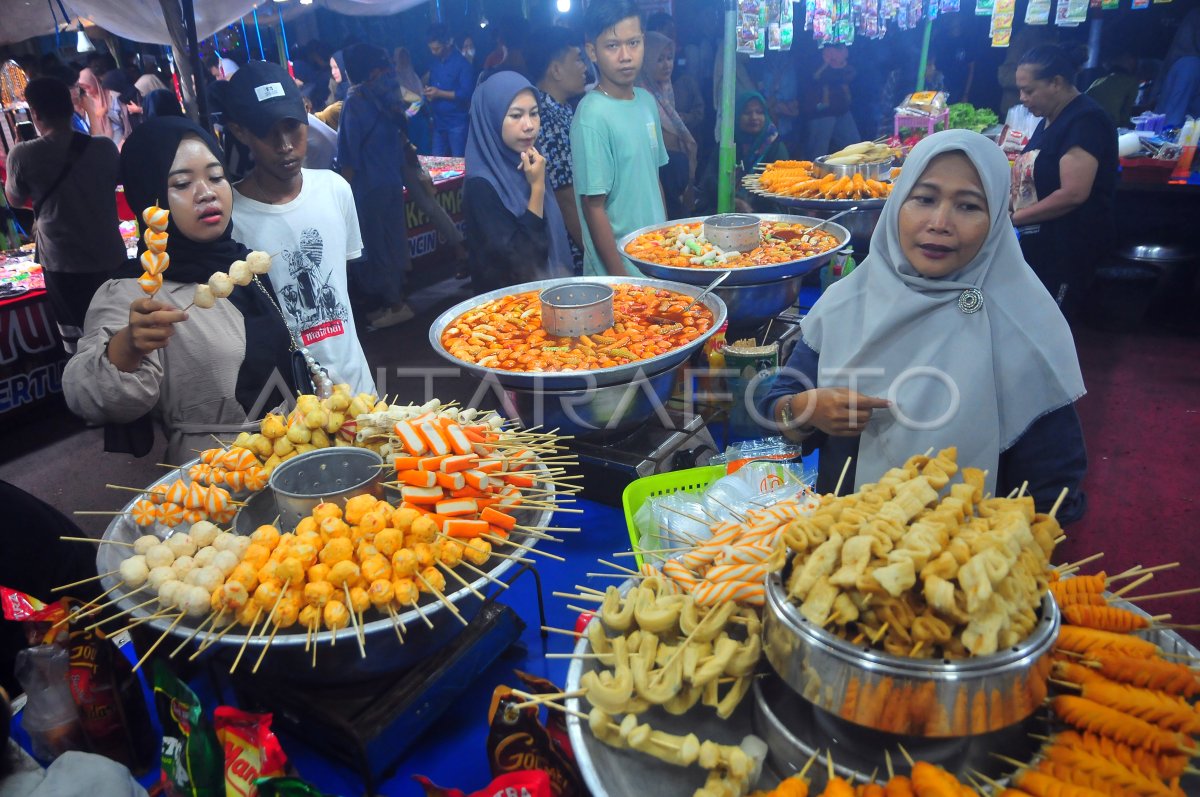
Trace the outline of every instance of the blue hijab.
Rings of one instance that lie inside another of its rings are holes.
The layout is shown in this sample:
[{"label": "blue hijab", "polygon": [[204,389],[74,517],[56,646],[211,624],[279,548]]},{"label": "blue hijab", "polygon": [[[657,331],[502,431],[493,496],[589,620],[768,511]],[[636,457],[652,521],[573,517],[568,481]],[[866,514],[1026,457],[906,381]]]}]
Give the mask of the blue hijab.
[{"label": "blue hijab", "polygon": [[346,66],[343,50],[338,50],[331,56],[338,67],[342,80],[336,84],[336,88],[332,97],[329,101],[330,104],[339,101],[344,101],[347,97],[351,85]]},{"label": "blue hijab", "polygon": [[[518,94],[526,90],[537,92],[527,79],[516,72],[502,71],[491,76],[476,89],[471,99],[469,128],[466,149],[466,176],[486,179],[495,189],[506,209],[518,218],[526,211],[530,196],[530,186],[524,174],[518,167],[521,161],[519,153],[509,148],[502,139],[502,126],[509,107]],[[552,191],[547,191],[543,211],[550,243],[548,262],[541,271],[545,272],[544,278],[572,276],[573,261],[563,218]]]}]

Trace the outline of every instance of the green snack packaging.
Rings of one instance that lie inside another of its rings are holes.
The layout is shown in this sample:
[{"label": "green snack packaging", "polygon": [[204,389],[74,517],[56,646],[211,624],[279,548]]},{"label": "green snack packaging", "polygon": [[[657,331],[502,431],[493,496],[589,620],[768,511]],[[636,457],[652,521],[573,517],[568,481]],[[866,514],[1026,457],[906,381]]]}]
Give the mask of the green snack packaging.
[{"label": "green snack packaging", "polygon": [[224,756],[212,727],[204,717],[202,705],[196,695],[160,661],[154,663],[154,689],[156,708],[163,730],[161,761],[163,794],[169,797],[225,797]]}]

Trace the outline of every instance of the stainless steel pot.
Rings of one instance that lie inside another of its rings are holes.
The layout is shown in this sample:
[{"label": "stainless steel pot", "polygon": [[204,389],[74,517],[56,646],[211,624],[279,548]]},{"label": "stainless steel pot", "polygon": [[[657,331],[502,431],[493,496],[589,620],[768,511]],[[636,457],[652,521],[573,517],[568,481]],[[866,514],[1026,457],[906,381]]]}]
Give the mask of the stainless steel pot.
[{"label": "stainless steel pot", "polygon": [[[406,629],[404,645],[397,638],[393,621],[371,610],[363,627],[367,656],[362,659],[350,629],[343,629],[335,646],[332,632],[322,631],[313,636],[319,647],[314,669],[304,629],[297,626],[279,632],[271,642],[260,671],[285,673],[291,681],[328,684],[349,682],[361,677],[396,671],[421,663],[457,634],[462,626],[435,597],[423,594],[418,607],[397,614]],[[144,534],[152,533],[165,539],[174,531],[160,526],[145,528],[135,525],[130,514],[133,500],[109,524],[102,539],[131,543]],[[276,514],[274,503],[265,493],[253,497],[239,513],[239,530],[273,522]],[[119,600],[116,610],[132,609],[132,618],[150,617],[153,607],[133,608],[147,599],[141,592],[131,596],[113,575],[100,580],[105,589],[116,587],[111,597]],[[469,622],[481,603],[466,586],[450,592],[450,587],[460,583],[450,578],[446,596]],[[101,545],[97,554],[97,567],[100,574],[115,571],[131,550],[127,546]],[[171,629],[171,617],[150,620],[142,626],[157,635],[169,631],[181,640],[191,636],[198,622],[187,618]],[[518,524],[529,526],[550,525],[552,510],[520,510],[516,514]],[[236,627],[209,649],[217,654],[242,645],[247,628]],[[242,664],[245,668],[247,656],[252,666],[269,637],[256,632],[247,642]],[[480,567],[493,578],[500,578],[516,564],[512,560],[494,557]],[[459,572],[474,590],[487,594],[491,585],[488,579],[460,567]],[[514,541],[534,547],[538,540],[514,531]],[[172,483],[179,475],[173,470],[149,487]],[[193,637],[197,644],[219,635],[207,629]],[[176,643],[159,649],[172,650]]]},{"label": "stainless steel pot", "polygon": [[861,174],[864,179],[885,180],[890,179],[890,170],[894,163],[895,158],[887,158],[886,160],[863,164],[839,165],[830,164],[826,162],[827,155],[814,159],[812,170],[813,176],[819,178],[831,174],[839,178]]},{"label": "stainless steel pot", "polygon": [[[533,373],[514,372],[480,366],[460,360],[447,352],[440,342],[444,331],[460,316],[490,300],[519,293],[542,290],[559,285],[580,282],[587,282],[613,286],[621,284],[646,285],[669,290],[692,297],[699,295],[703,287],[644,278],[602,276],[537,281],[492,291],[459,303],[444,312],[430,325],[429,338],[432,348],[451,364],[502,389],[552,391],[570,391],[591,390],[612,385],[623,385],[641,377],[660,374],[681,364],[721,327],[727,316],[725,304],[714,292],[703,299],[703,303],[714,315],[710,329],[689,343],[654,358],[613,367],[577,372]],[[706,285],[711,279],[710,273],[701,285]]]},{"label": "stainless steel pot", "polygon": [[368,449],[349,447],[336,447],[310,451],[292,458],[276,467],[269,478],[269,487],[279,514],[281,526],[292,529],[320,503],[368,494],[381,498],[382,456]]},{"label": "stainless steel pot", "polygon": [[[820,254],[787,262],[761,266],[738,267],[730,269],[730,276],[716,294],[733,286],[766,284],[787,277],[804,275],[827,263],[850,239],[850,232],[840,224],[828,223],[822,229],[838,238],[838,246]],[[721,270],[727,266],[715,269],[666,266],[642,260],[628,255],[627,247],[640,235],[678,225],[702,223],[707,217],[691,217],[660,224],[649,225],[634,231],[623,237],[618,243],[618,249],[648,276],[694,285],[705,286],[711,281],[714,270]],[[812,226],[824,220],[807,216],[772,214],[753,214],[761,222],[779,222]]]},{"label": "stainless steel pot", "polygon": [[576,337],[598,333],[613,326],[614,322],[613,300],[615,292],[611,286],[580,282],[565,284],[543,290],[540,295],[542,325],[548,334],[558,337]]},{"label": "stainless steel pot", "polygon": [[768,321],[796,303],[801,290],[803,275],[779,278],[775,281],[752,285],[722,286],[713,291],[724,301],[728,309],[730,333],[755,331]]},{"label": "stainless steel pot", "polygon": [[723,251],[749,252],[758,247],[761,241],[760,220],[756,215],[737,213],[726,213],[708,217],[704,220],[702,229],[704,238]]},{"label": "stainless steel pot", "polygon": [[780,572],[767,577],[764,616],[764,653],[779,677],[809,703],[850,723],[894,734],[928,737],[951,737],[985,733],[1011,726],[1032,714],[1045,697],[1051,653],[1061,623],[1058,608],[1049,595],[1043,600],[1039,623],[1028,638],[1015,647],[987,656],[958,660],[932,660],[893,656],[869,647],[853,645],[808,622],[787,597]]},{"label": "stainless steel pot", "polygon": [[678,373],[686,366],[680,364],[670,370],[650,376],[634,377],[627,384],[612,385],[589,390],[560,391],[512,388],[505,389],[504,414],[520,421],[523,426],[556,429],[561,434],[590,439],[619,436],[639,426],[657,412],[663,412]]}]

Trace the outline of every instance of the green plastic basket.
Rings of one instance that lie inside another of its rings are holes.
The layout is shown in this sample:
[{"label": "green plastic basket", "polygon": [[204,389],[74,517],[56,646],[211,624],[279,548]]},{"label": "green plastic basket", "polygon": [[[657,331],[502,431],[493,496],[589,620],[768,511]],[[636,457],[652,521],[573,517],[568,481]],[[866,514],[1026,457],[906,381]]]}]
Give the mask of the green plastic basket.
[{"label": "green plastic basket", "polygon": [[[634,549],[640,547],[640,535],[635,523],[635,517],[639,509],[649,498],[681,492],[697,493],[702,492],[712,483],[726,475],[726,467],[722,465],[711,465],[644,477],[638,479],[629,484],[623,491],[622,502],[631,544]],[[639,554],[636,558],[638,569],[642,564],[642,558]]]}]

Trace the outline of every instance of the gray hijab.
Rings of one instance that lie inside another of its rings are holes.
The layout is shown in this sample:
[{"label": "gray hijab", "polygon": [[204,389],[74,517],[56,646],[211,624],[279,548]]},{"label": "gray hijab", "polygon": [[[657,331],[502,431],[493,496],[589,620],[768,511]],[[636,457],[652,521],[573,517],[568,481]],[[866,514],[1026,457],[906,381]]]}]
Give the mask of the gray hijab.
[{"label": "gray hijab", "polygon": [[[830,287],[803,322],[803,340],[820,355],[819,387],[840,386],[893,401],[889,410],[877,410],[859,440],[856,486],[877,481],[886,470],[927,449],[957,446],[959,463],[989,470],[987,485],[994,493],[1000,453],[1012,446],[1035,420],[1078,399],[1085,391],[1071,332],[1056,304],[1024,260],[1008,215],[1011,167],[997,145],[979,134],[960,130],[936,133],[918,144],[908,158],[874,232],[868,257],[848,276]],[[964,153],[978,171],[986,197],[990,222],[988,235],[978,255],[959,271],[938,280],[921,277],[903,255],[898,226],[900,208],[935,156],[955,151]]]}]

